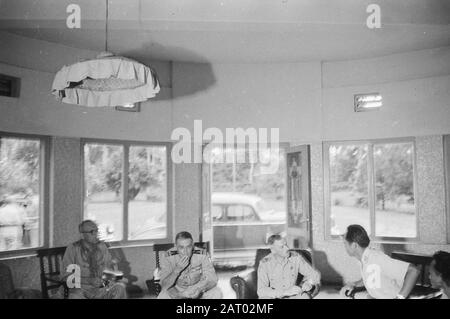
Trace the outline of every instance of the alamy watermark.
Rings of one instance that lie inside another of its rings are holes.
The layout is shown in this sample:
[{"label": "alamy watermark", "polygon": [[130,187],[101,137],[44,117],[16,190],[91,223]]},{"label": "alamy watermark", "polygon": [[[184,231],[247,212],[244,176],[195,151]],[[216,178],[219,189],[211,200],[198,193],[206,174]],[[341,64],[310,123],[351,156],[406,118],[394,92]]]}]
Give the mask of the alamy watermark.
[{"label": "alamy watermark", "polygon": [[172,149],[171,156],[173,163],[226,163],[230,164],[241,163],[257,163],[262,164],[261,169],[261,174],[271,174],[277,172],[279,165],[279,128],[249,128],[245,129],[241,128],[226,128],[225,133],[218,128],[214,127],[203,130],[203,124],[202,120],[194,120],[194,129],[193,133],[186,128],[179,127],[173,130],[171,135],[171,139],[176,142]]},{"label": "alamy watermark", "polygon": [[[66,8],[66,12],[68,15],[66,21],[66,26],[70,29],[81,29],[81,8],[79,4],[69,4]],[[381,28],[381,7],[377,4],[369,4],[366,9],[366,13],[370,13],[366,20],[366,26],[370,29],[378,28],[377,29]]]}]

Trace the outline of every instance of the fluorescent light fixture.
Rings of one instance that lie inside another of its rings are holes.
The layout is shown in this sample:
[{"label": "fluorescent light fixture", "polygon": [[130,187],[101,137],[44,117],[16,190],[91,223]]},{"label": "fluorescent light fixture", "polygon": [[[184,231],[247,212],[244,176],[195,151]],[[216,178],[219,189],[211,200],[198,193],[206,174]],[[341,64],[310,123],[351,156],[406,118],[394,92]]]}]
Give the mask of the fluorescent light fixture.
[{"label": "fluorescent light fixture", "polygon": [[371,93],[367,94],[358,94],[354,95],[354,111],[357,112],[367,111],[379,109],[382,105],[382,96],[378,93]]},{"label": "fluorescent light fixture", "polygon": [[140,103],[125,103],[125,104],[118,106],[117,105],[115,109],[119,111],[140,112]]}]

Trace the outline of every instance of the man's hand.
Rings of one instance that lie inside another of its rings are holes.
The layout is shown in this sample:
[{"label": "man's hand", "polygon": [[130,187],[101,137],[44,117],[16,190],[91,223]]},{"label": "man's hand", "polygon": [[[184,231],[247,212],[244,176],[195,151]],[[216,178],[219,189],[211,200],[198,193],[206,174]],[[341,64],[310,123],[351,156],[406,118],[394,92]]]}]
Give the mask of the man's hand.
[{"label": "man's hand", "polygon": [[313,298],[318,295],[318,294],[320,291],[321,286],[320,284],[316,284],[315,286],[314,284],[314,290],[310,293],[310,297]]},{"label": "man's hand", "polygon": [[179,274],[180,273],[189,265],[190,261],[190,257],[188,256],[183,256],[178,262],[176,265],[176,270]]},{"label": "man's hand", "polygon": [[355,288],[356,288],[355,284],[351,283],[349,283],[345,285],[340,291],[340,295],[343,297],[348,298],[347,293],[349,293]]},{"label": "man's hand", "polygon": [[287,297],[297,295],[301,293],[302,291],[303,290],[299,287],[295,285],[285,290],[282,295],[283,297]]},{"label": "man's hand", "polygon": [[181,293],[185,298],[192,299],[197,299],[200,295],[201,292],[199,288],[192,286],[190,287],[189,287],[184,291]]},{"label": "man's hand", "polygon": [[178,291],[179,290],[175,287],[172,287],[168,289],[167,292],[171,299],[180,299],[184,298],[184,295]]}]

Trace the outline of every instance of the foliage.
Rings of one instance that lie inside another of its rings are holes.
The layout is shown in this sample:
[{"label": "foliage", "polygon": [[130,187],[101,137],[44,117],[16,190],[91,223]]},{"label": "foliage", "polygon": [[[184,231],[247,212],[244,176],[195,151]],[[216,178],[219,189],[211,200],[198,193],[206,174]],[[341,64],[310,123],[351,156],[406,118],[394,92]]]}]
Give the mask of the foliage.
[{"label": "foliage", "polygon": [[[413,184],[413,148],[411,144],[405,143],[398,143],[394,144],[377,144],[373,145],[376,200],[380,202],[384,211],[386,201],[394,201],[403,196],[412,200],[414,195]],[[362,207],[367,207],[368,189],[368,155],[369,145],[364,145],[339,145],[330,147],[330,167],[332,191],[349,190],[355,195],[356,199],[355,205]]]},{"label": "foliage", "polygon": [[29,195],[38,194],[39,188],[39,160],[40,156],[39,143],[38,141],[13,138],[2,138],[0,141],[0,196],[7,196],[13,194],[21,193],[25,195]]},{"label": "foliage", "polygon": [[[85,166],[87,181],[87,190],[89,195],[109,191],[114,191],[117,198],[120,198],[122,188],[123,156],[123,148],[120,146],[115,146],[91,144],[87,144],[85,148]],[[163,186],[165,179],[165,154],[163,148],[149,147],[134,147],[130,147],[128,178],[128,195],[130,200],[134,199],[140,192],[152,188],[157,188]]]},{"label": "foliage", "polygon": [[[261,174],[261,168],[264,164],[259,162],[255,163],[250,163],[247,152],[246,163],[216,163],[212,164],[212,168],[213,192],[241,192],[250,194],[254,194],[268,198],[279,200],[284,198],[286,174],[285,161],[284,153],[272,156],[279,156],[279,167],[275,174]],[[234,174],[233,171],[233,164],[234,166]]]}]

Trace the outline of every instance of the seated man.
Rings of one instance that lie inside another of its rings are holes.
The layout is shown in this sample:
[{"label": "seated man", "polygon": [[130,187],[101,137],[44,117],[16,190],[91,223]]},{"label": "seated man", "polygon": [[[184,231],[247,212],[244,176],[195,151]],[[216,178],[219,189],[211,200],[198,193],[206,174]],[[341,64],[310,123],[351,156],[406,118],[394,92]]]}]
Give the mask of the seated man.
[{"label": "seated man", "polygon": [[[281,298],[308,299],[317,295],[320,288],[320,273],[311,266],[301,255],[296,252],[290,252],[285,239],[278,235],[271,235],[268,240],[268,244],[270,245],[271,253],[262,259],[258,268],[258,272],[257,293],[260,298]],[[301,287],[296,285],[298,274],[305,276]],[[314,288],[311,296],[307,293]]]},{"label": "seated man", "polygon": [[443,293],[441,299],[449,299],[450,295],[450,252],[438,251],[433,255],[433,259],[430,266],[430,272],[429,277],[433,288],[442,289]]},{"label": "seated man", "polygon": [[218,299],[222,298],[222,294],[217,285],[218,278],[217,277],[211,261],[206,251],[202,249],[195,248],[192,236],[189,232],[181,232],[176,235],[175,242],[175,247],[167,251],[165,258],[162,258],[161,263],[160,281],[162,291],[157,297],[161,299]]},{"label": "seated man", "polygon": [[351,256],[356,258],[360,263],[360,267],[362,279],[356,282],[348,284],[341,289],[341,294],[343,295],[357,287],[365,286],[368,292],[370,297],[378,299],[406,299],[414,287],[420,272],[416,266],[390,257],[380,251],[368,248],[370,240],[364,228],[359,225],[349,225],[344,238],[344,243],[347,253]]},{"label": "seated man", "polygon": [[115,268],[111,256],[105,243],[99,241],[97,236],[98,232],[97,224],[90,220],[85,220],[79,226],[79,231],[81,235],[81,240],[69,245],[66,250],[63,259],[63,266],[67,273],[66,279],[69,275],[76,276],[77,272],[72,273],[73,265],[80,268],[80,287],[71,288],[69,292],[69,298],[74,299],[118,299],[127,298],[125,286],[122,282],[110,281],[106,285],[102,279],[103,271],[110,271]]}]

